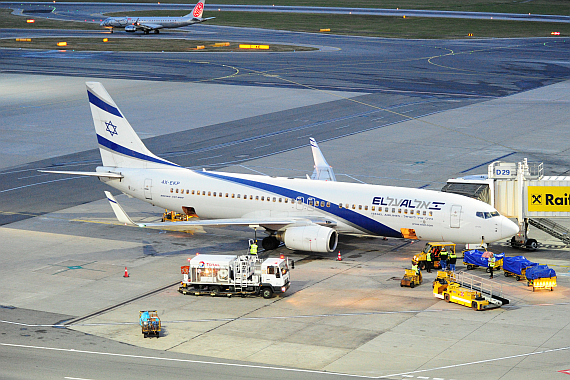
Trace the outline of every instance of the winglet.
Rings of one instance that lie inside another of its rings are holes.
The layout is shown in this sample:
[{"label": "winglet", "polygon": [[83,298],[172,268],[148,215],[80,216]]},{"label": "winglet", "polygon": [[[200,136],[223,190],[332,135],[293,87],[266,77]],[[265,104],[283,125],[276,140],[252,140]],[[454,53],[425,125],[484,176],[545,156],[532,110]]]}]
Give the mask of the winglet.
[{"label": "winglet", "polygon": [[111,193],[107,191],[105,191],[106,196],[109,201],[112,208],[116,216],[120,223],[124,223],[126,225],[136,225],[130,218],[123,209],[120,204],[119,204]]},{"label": "winglet", "polygon": [[310,143],[313,155],[314,161],[314,171],[310,179],[316,180],[331,181],[336,181],[336,179],[332,168],[327,162],[317,144],[315,138],[310,138]]}]

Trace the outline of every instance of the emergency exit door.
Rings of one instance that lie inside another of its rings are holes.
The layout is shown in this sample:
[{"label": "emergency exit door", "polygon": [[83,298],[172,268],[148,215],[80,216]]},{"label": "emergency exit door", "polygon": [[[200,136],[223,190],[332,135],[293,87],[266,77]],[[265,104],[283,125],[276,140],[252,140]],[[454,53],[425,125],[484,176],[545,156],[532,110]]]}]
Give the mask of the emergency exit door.
[{"label": "emergency exit door", "polygon": [[460,205],[452,205],[451,209],[450,220],[450,227],[453,228],[459,228],[460,226],[461,210],[462,206]]},{"label": "emergency exit door", "polygon": [[152,200],[152,195],[151,191],[152,185],[152,179],[145,179],[144,187],[144,191],[145,199]]}]

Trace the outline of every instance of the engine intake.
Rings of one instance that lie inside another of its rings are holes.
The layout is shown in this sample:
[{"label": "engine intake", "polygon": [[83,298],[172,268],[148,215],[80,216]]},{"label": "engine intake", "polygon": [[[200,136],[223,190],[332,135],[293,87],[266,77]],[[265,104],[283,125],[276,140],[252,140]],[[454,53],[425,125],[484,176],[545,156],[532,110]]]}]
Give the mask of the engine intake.
[{"label": "engine intake", "polygon": [[316,225],[311,225],[307,226],[291,227],[277,234],[277,238],[282,241],[283,241],[287,248],[294,250],[298,250],[312,252],[331,252],[335,250],[338,242],[338,235],[336,231],[330,228]]}]

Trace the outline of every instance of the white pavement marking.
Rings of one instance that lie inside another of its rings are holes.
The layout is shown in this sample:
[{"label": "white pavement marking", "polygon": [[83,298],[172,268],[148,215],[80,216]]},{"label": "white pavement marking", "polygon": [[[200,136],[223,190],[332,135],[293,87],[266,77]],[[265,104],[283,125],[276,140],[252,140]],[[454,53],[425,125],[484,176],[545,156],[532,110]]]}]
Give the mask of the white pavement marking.
[{"label": "white pavement marking", "polygon": [[92,380],[90,379],[80,378],[70,377],[64,377],[64,379],[73,380]]},{"label": "white pavement marking", "polygon": [[[410,377],[408,375],[414,373],[418,373],[465,366],[523,357],[561,351],[566,350],[570,350],[570,346],[559,348],[497,358],[471,362],[420,370],[402,373],[379,376],[370,376],[313,370],[255,365],[231,363],[208,361],[185,359],[168,358],[147,356],[101,352],[59,348],[37,346],[14,344],[4,343],[0,343],[0,346],[56,351],[78,353],[107,356],[111,356],[138,359],[144,359],[199,364],[206,364],[233,367],[261,369],[280,371],[304,373],[310,373],[334,376],[375,379],[381,379],[397,377]],[[429,377],[422,377],[418,376],[417,379],[429,379]]]},{"label": "white pavement marking", "polygon": [[570,350],[570,346],[566,347],[559,348],[540,351],[523,354],[509,356],[497,358],[483,360],[471,362],[439,367],[428,369],[407,372],[382,376],[376,378],[382,378],[389,377],[402,376],[406,374],[419,373],[438,370],[445,369],[460,367],[465,366],[486,363],[510,359],[515,358],[526,357],[534,355],[544,354],[552,352],[556,352],[566,350]]},{"label": "white pavement marking", "polygon": [[112,353],[59,348],[35,346],[3,343],[0,343],[1,346],[24,348],[41,350],[45,350],[96,355],[120,357],[138,359],[175,362],[213,365],[245,368],[264,369],[266,370],[281,371],[303,373],[310,373],[326,375],[337,376],[360,378],[380,378],[378,377],[374,377],[340,373],[291,368],[285,368],[257,365],[230,363],[184,359],[169,358],[135,355]]},{"label": "white pavement marking", "polygon": [[86,178],[82,176],[76,176],[78,177],[73,177],[60,179],[47,181],[21,186],[9,189],[1,190],[0,193],[2,193],[6,192],[20,189],[39,185],[51,183],[55,182],[64,181],[81,178]]}]

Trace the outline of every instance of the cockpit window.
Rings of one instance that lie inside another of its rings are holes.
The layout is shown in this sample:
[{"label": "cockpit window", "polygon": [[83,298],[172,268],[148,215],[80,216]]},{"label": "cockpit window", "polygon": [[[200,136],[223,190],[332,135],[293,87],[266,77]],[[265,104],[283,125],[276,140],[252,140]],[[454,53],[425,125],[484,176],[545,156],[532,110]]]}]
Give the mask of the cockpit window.
[{"label": "cockpit window", "polygon": [[494,212],[476,212],[476,216],[484,219],[488,219],[494,217],[500,216],[500,214],[496,211],[492,211]]}]

